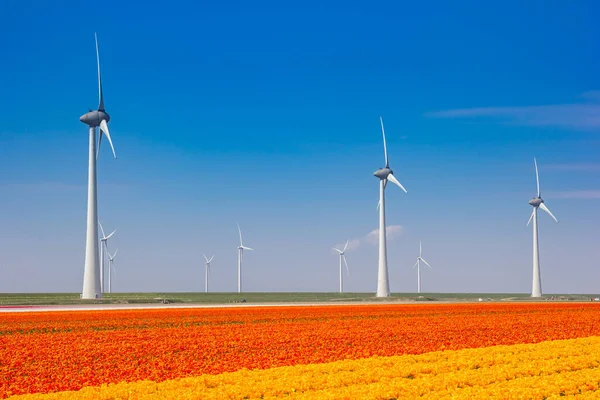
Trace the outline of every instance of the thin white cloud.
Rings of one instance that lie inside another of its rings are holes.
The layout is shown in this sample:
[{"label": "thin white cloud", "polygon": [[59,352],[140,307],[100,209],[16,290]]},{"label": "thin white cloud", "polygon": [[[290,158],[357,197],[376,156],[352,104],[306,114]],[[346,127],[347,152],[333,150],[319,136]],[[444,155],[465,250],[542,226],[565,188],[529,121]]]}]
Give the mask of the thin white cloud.
[{"label": "thin white cloud", "polygon": [[575,190],[573,191],[569,191],[549,193],[548,197],[563,199],[600,199],[600,190]]},{"label": "thin white cloud", "polygon": [[[389,241],[400,235],[403,231],[402,226],[398,225],[391,225],[386,227],[386,236]],[[365,240],[370,243],[374,244],[378,244],[379,233],[379,229],[375,229],[365,236]]]},{"label": "thin white cloud", "polygon": [[[364,236],[360,238],[356,239],[349,240],[348,245],[346,251],[350,251],[358,249],[362,243],[377,244],[379,236],[379,229],[375,229]],[[402,225],[391,225],[386,227],[386,236],[388,240],[392,240],[402,234],[403,230]],[[342,250],[345,245],[345,242],[343,243],[339,243],[332,247]],[[331,250],[337,254],[333,249]]]},{"label": "thin white cloud", "polygon": [[600,130],[600,91],[590,91],[581,95],[589,102],[582,103],[512,107],[486,107],[445,110],[428,113],[425,116],[436,118],[478,118],[483,117],[499,119],[505,122],[518,125],[533,126],[550,126],[574,129],[593,130]]}]

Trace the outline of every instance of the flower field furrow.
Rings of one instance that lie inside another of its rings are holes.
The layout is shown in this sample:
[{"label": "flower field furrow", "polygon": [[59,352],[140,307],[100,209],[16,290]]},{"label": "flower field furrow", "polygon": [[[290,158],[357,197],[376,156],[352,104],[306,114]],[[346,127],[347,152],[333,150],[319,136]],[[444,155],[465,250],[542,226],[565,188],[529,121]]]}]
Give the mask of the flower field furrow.
[{"label": "flower field furrow", "polygon": [[148,381],[115,384],[84,388],[80,391],[19,396],[14,399],[156,399],[168,398],[191,399],[239,399],[280,398],[303,399],[405,399],[425,397],[432,399],[461,399],[516,398],[545,399],[576,395],[580,398],[598,398],[600,377],[600,337],[585,338],[529,344],[436,352],[418,355],[409,355],[338,361],[324,364],[302,365],[251,371],[243,370],[235,372],[170,380],[159,383]]},{"label": "flower field furrow", "polygon": [[354,306],[222,308],[218,309],[181,309],[0,314],[0,398],[15,394],[72,390],[109,383],[149,380],[158,382],[183,377],[236,371],[242,369],[269,369],[274,367],[332,362],[339,360],[426,353],[434,351],[484,347],[506,344],[529,343],[600,335],[600,305],[593,303],[568,304],[564,303],[536,304],[372,305]]}]

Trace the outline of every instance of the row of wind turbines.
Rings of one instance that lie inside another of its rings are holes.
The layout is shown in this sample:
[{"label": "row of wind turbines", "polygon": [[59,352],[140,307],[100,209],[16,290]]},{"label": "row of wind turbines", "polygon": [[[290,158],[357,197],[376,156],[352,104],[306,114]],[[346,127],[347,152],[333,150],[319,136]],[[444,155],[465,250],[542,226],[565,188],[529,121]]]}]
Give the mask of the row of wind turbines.
[{"label": "row of wind turbines", "polygon": [[[98,235],[97,178],[97,165],[102,137],[106,136],[115,159],[117,158],[108,127],[110,117],[105,108],[102,87],[97,35],[95,35],[98,82],[99,102],[97,110],[92,110],[80,117],[80,121],[89,126],[87,230],[86,235],[86,248],[82,298],[87,299],[101,298],[104,284],[104,252],[109,256],[109,276],[108,289],[111,290],[111,265],[116,254],[112,255],[108,252],[106,242],[114,233],[106,236],[102,228],[102,238],[99,243]],[[379,223],[377,297],[390,297],[390,291],[387,256],[386,219],[385,189],[390,181],[406,193],[408,192],[396,178],[389,164],[383,119],[380,117],[383,140],[385,166],[374,172],[374,176],[379,179]],[[539,259],[539,249],[537,211],[539,207],[546,212],[557,222],[558,221],[546,206],[541,196],[537,163],[534,158],[537,187],[537,196],[528,202],[533,208],[528,224],[533,220],[533,272],[532,297],[541,297],[542,293]],[[237,224],[241,242],[238,248],[238,292],[242,292],[242,262],[244,250],[250,251],[254,249],[243,245],[241,229]],[[335,248],[340,258],[340,291],[343,291],[342,261],[345,265],[349,274],[345,253],[348,245],[348,241],[342,250]],[[415,265],[418,276],[418,291],[421,291],[421,277],[420,272],[421,262],[431,268],[429,264],[423,259],[420,244],[420,252]],[[205,276],[205,290],[208,291],[208,275],[210,271],[210,264],[215,255],[209,259],[204,255],[206,263]],[[99,130],[98,144],[96,148],[96,138],[97,126]]]}]

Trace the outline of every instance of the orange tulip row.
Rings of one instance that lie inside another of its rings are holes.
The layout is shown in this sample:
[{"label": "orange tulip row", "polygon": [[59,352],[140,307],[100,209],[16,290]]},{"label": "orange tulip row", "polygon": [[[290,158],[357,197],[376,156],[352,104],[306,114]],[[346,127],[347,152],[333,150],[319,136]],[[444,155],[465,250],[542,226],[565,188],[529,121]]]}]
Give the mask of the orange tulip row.
[{"label": "orange tulip row", "polygon": [[502,344],[533,343],[551,340],[600,335],[600,327],[597,323],[600,310],[599,304],[538,303],[534,304],[491,304],[379,305],[202,309],[181,309],[5,314],[0,315],[0,397],[24,393],[44,393],[78,389],[87,386],[144,380],[160,381],[204,374],[217,374],[243,369],[262,369],[290,365],[324,363],[338,360],[423,353],[440,350],[485,347]]}]

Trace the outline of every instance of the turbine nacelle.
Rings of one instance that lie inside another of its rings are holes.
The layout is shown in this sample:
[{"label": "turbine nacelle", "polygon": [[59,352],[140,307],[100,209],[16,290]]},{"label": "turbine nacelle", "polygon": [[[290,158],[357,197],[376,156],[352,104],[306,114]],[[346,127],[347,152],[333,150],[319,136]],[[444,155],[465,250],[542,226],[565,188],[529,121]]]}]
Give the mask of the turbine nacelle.
[{"label": "turbine nacelle", "polygon": [[532,198],[528,203],[534,207],[539,207],[545,201],[540,197],[536,198]]},{"label": "turbine nacelle", "polygon": [[390,174],[393,174],[393,171],[388,167],[383,167],[385,168],[381,168],[374,172],[374,176],[378,177],[381,180],[387,179]]},{"label": "turbine nacelle", "polygon": [[80,117],[80,121],[86,124],[91,127],[99,127],[103,119],[108,123],[110,120],[110,115],[103,110],[98,110],[94,111],[91,111],[85,114]]}]

